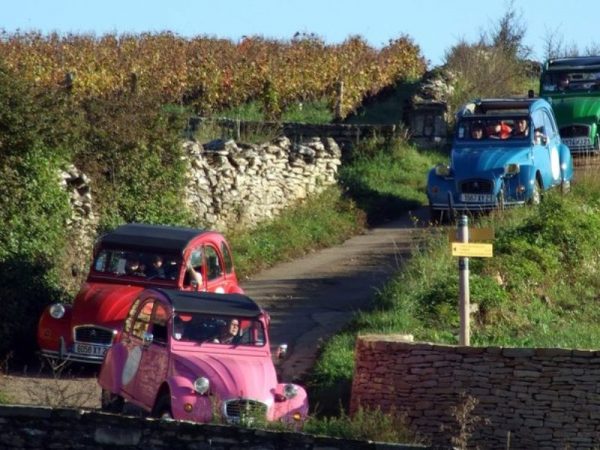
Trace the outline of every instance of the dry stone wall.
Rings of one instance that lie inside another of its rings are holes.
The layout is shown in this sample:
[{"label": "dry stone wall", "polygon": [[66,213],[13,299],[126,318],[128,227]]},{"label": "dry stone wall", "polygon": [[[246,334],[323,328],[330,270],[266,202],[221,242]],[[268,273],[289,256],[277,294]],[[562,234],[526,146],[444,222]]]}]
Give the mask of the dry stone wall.
[{"label": "dry stone wall", "polygon": [[184,144],[189,164],[187,195],[187,203],[203,226],[226,230],[234,225],[251,226],[263,220],[272,218],[284,209],[313,193],[317,193],[336,182],[337,169],[341,163],[341,150],[333,138],[313,138],[294,144],[285,136],[268,143],[259,145],[238,144],[234,141],[216,141],[203,145],[190,140]]},{"label": "dry stone wall", "polygon": [[270,450],[314,449],[327,450],[396,450],[424,449],[428,447],[414,445],[389,444],[323,437],[291,432],[278,432],[228,426],[195,424],[190,422],[168,421],[114,415],[90,411],[38,407],[6,406],[0,405],[0,450],[19,450],[72,449],[85,450],[108,449],[201,450],[205,449],[218,450],[237,450],[241,449]]},{"label": "dry stone wall", "polygon": [[[385,411],[393,410],[405,412],[409,423],[417,433],[431,440],[434,445],[449,446],[453,437],[468,443],[468,448],[555,449],[587,449],[600,447],[600,351],[535,348],[464,347],[405,342],[393,336],[361,336],[356,343],[356,364],[352,390],[351,409],[380,407]],[[466,412],[463,419],[457,419],[461,412]]]},{"label": "dry stone wall", "polygon": [[[292,144],[288,138],[282,137],[271,142],[259,145],[238,144],[234,141],[215,141],[202,145],[194,141],[187,141],[182,144],[189,164],[187,176],[188,182],[183,202],[187,203],[200,226],[224,231],[234,226],[252,226],[261,221],[273,218],[284,209],[314,193],[318,193],[327,187],[336,184],[337,170],[341,163],[341,150],[334,139],[314,137]],[[98,223],[98,216],[94,210],[89,178],[75,167],[71,166],[60,173],[61,186],[69,193],[72,216],[66,226],[70,230],[73,253],[82,255],[80,271],[85,273]]]}]

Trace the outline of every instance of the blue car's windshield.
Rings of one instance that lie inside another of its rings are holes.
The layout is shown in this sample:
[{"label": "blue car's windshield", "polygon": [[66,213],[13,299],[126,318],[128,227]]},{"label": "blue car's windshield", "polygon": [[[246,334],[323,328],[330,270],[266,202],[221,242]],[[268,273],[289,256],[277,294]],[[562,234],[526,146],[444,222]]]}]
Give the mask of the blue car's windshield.
[{"label": "blue car's windshield", "polygon": [[529,139],[530,133],[530,122],[528,117],[524,116],[520,117],[508,117],[470,118],[461,120],[458,124],[456,130],[456,139],[460,141],[486,141],[490,143],[497,140],[524,141]]}]

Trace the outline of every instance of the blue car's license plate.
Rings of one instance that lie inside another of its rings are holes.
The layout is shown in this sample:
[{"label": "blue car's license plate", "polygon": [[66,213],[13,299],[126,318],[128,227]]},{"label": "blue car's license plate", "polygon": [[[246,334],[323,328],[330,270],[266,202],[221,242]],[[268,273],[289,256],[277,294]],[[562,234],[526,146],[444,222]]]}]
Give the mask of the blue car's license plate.
[{"label": "blue car's license plate", "polygon": [[460,197],[461,201],[467,203],[490,203],[494,202],[494,196],[490,194],[461,194]]}]

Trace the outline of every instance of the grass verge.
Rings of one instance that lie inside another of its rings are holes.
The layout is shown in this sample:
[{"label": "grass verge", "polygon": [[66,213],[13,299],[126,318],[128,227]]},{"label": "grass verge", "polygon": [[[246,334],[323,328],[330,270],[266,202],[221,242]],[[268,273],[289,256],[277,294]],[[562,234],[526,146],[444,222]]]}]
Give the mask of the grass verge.
[{"label": "grass verge", "polygon": [[[600,283],[600,181],[592,178],[576,185],[570,195],[562,196],[557,192],[548,193],[540,206],[497,213],[475,220],[476,224],[495,228],[494,258],[471,259],[470,270],[471,302],[478,304],[478,311],[471,317],[472,345],[487,346],[597,348],[600,341],[600,311],[595,307]],[[332,393],[346,404],[349,398],[354,366],[354,348],[356,336],[363,333],[412,334],[416,340],[454,344],[458,342],[459,319],[458,310],[458,276],[457,259],[450,257],[445,229],[432,228],[427,241],[414,251],[412,258],[404,267],[376,296],[373,310],[359,313],[345,330],[326,343],[315,366],[309,383],[313,398],[320,398],[324,404],[330,404]]]}]

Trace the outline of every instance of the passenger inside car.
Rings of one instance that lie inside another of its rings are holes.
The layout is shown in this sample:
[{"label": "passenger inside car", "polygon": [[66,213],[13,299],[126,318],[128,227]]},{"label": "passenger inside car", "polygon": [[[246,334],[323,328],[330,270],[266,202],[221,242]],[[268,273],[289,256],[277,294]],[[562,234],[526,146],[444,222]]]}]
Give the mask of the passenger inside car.
[{"label": "passenger inside car", "polygon": [[472,125],[471,130],[471,137],[474,139],[479,140],[483,138],[484,132],[483,128],[483,124],[479,122],[477,122]]},{"label": "passenger inside car", "polygon": [[512,129],[501,120],[494,120],[488,128],[488,136],[493,139],[507,139],[511,134]]},{"label": "passenger inside car", "polygon": [[529,129],[528,122],[526,118],[520,118],[516,120],[516,125],[514,129],[513,130],[513,137],[520,138],[527,137],[529,134]]}]

